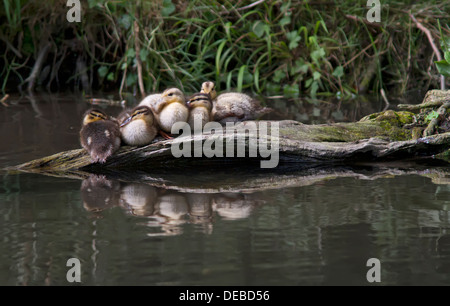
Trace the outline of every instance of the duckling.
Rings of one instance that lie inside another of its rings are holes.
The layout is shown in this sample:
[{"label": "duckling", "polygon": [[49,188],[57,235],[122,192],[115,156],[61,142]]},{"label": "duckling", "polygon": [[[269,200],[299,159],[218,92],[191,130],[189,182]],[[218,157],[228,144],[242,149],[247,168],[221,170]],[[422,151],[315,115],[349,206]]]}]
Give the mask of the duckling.
[{"label": "duckling", "polygon": [[152,108],[154,114],[157,122],[161,130],[160,133],[166,138],[171,138],[165,133],[170,133],[173,125],[177,122],[187,122],[189,111],[185,103],[185,97],[181,90],[177,88],[171,88],[164,90],[157,102]]},{"label": "duckling", "polygon": [[126,111],[120,115],[119,115],[118,119],[120,124],[120,130],[122,139],[125,144],[135,146],[143,146],[151,143],[155,137],[157,133],[157,128],[155,123],[154,116],[150,108],[146,106],[142,105],[136,107],[130,111]]},{"label": "duckling", "polygon": [[[211,122],[211,114],[212,104],[211,99],[209,94],[203,93],[196,93],[189,98],[187,102],[188,107],[190,110],[188,119],[187,123],[188,122],[192,130],[196,131],[196,129],[203,129],[206,123]],[[197,125],[194,124],[198,121]]]},{"label": "duckling", "polygon": [[93,162],[105,163],[107,158],[114,154],[119,148],[121,143],[120,132],[117,122],[110,119],[108,115],[101,111],[96,109],[91,109],[86,112],[83,119],[82,127],[80,133],[80,142],[82,146],[90,155]]},{"label": "duckling", "polygon": [[142,106],[143,105],[148,107],[151,108],[155,105],[156,105],[158,101],[161,97],[161,93],[155,93],[147,96],[140,102],[138,106]]},{"label": "duckling", "polygon": [[201,92],[210,94],[213,105],[211,113],[213,120],[223,124],[226,122],[234,122],[255,119],[273,110],[270,108],[261,106],[259,101],[243,93],[231,92],[225,93],[218,95],[217,94],[214,83],[210,81],[207,81],[202,84]]}]

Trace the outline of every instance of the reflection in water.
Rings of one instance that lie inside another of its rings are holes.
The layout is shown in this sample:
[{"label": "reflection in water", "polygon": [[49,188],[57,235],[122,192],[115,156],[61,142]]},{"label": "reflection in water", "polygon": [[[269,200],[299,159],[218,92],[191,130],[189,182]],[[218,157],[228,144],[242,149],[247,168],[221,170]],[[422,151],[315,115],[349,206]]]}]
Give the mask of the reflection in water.
[{"label": "reflection in water", "polygon": [[120,185],[117,181],[113,181],[108,179],[103,175],[99,175],[91,174],[87,179],[83,180],[81,187],[81,196],[83,201],[83,205],[86,210],[91,211],[99,211],[119,205],[119,195]]},{"label": "reflection in water", "polygon": [[248,198],[248,195],[230,193],[226,193],[214,198],[213,209],[218,212],[220,216],[226,219],[236,219],[247,218],[255,207],[255,201]]},{"label": "reflection in water", "polygon": [[91,174],[88,178],[83,180],[81,187],[81,195],[84,208],[91,212],[99,212],[117,206],[123,208],[127,214],[146,218],[145,225],[150,229],[149,236],[170,235],[177,235],[183,233],[182,225],[188,223],[197,224],[204,233],[211,234],[213,229],[214,213],[224,219],[231,220],[247,218],[258,205],[264,201],[258,199],[252,194],[230,193],[185,193],[156,187],[142,183],[125,183],[99,175]]},{"label": "reflection in water", "polygon": [[156,202],[158,195],[158,189],[154,187],[145,184],[141,184],[129,183],[131,184],[126,184],[121,188],[120,201],[120,206],[124,208],[129,214],[139,216],[152,216],[154,213],[154,206]]}]

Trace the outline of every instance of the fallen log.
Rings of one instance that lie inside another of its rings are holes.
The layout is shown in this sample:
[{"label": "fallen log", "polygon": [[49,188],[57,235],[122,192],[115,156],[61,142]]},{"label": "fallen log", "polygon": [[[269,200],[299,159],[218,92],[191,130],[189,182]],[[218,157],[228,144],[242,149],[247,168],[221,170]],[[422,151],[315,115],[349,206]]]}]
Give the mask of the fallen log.
[{"label": "fallen log", "polygon": [[[289,120],[277,121],[247,121],[221,129],[221,127],[199,135],[187,135],[183,133],[175,139],[158,141],[143,147],[132,147],[124,146],[103,164],[92,163],[90,158],[84,149],[80,149],[62,152],[25,163],[8,169],[20,171],[54,173],[80,170],[100,174],[112,169],[117,170],[151,170],[160,166],[174,165],[182,167],[186,165],[212,163],[227,161],[249,163],[257,160],[262,167],[262,161],[272,161],[275,156],[276,160],[272,167],[284,162],[307,163],[333,163],[340,162],[402,160],[417,158],[434,157],[447,159],[446,153],[450,147],[450,132],[421,137],[421,132],[417,133],[411,126],[415,124],[416,117],[413,112],[390,110],[369,115],[357,122],[313,125],[308,125]],[[428,104],[433,102],[433,97],[442,105],[448,98],[448,92],[430,91],[423,102]],[[174,149],[184,152],[181,156],[174,153]],[[261,151],[263,147],[267,149],[264,156]]]}]

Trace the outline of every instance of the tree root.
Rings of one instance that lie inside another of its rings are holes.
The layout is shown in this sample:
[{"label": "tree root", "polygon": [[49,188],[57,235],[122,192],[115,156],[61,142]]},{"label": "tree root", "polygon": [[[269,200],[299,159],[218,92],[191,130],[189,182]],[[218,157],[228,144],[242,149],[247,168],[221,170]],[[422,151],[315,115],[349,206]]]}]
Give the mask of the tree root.
[{"label": "tree root", "polygon": [[437,111],[437,112],[439,115],[438,117],[431,120],[431,121],[423,133],[423,137],[425,137],[430,136],[434,134],[435,130],[439,124],[445,116],[446,113],[448,108],[450,107],[450,102],[446,102],[442,105],[441,105]]}]

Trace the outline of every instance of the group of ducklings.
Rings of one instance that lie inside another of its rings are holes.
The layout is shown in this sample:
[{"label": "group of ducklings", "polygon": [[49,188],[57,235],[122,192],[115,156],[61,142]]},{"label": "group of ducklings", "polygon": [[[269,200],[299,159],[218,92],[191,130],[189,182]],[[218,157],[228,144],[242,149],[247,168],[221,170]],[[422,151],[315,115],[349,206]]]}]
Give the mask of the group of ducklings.
[{"label": "group of ducklings", "polygon": [[122,143],[126,145],[139,146],[150,144],[158,134],[167,139],[171,138],[170,133],[173,125],[177,122],[186,122],[190,125],[191,129],[195,128],[194,122],[201,122],[201,128],[210,121],[216,121],[222,124],[253,119],[271,111],[271,109],[260,105],[258,101],[243,93],[229,92],[217,95],[214,82],[208,81],[203,83],[200,92],[194,94],[187,98],[179,88],[169,88],[160,93],[152,94],[143,99],[136,108],[124,110],[116,119],[97,109],[92,109],[86,112],[84,116],[80,133],[80,141],[82,146],[90,155],[93,162],[103,163],[118,150]]}]

